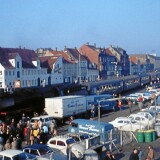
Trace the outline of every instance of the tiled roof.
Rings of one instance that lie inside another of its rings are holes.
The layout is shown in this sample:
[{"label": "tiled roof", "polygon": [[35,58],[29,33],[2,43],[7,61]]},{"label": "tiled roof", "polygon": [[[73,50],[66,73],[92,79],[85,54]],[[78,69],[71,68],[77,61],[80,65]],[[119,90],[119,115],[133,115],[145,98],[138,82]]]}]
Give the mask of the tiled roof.
[{"label": "tiled roof", "polygon": [[57,56],[51,56],[53,57],[49,56],[45,56],[47,57],[39,57],[39,58],[41,62],[41,67],[48,68],[48,71],[50,74],[53,68],[53,65],[57,60],[59,57]]},{"label": "tiled roof", "polygon": [[130,56],[129,60],[134,64],[137,64],[138,62],[138,58],[135,56]]},{"label": "tiled roof", "polygon": [[106,48],[106,54],[111,55],[109,56],[114,56],[113,53],[108,49],[110,48]]},{"label": "tiled roof", "polygon": [[86,61],[85,60],[87,59],[82,55],[81,55],[79,51],[77,49],[67,48],[66,47],[65,51],[67,54],[76,60]]},{"label": "tiled roof", "polygon": [[35,67],[32,62],[33,60],[37,60],[38,58],[36,54],[33,50],[25,49],[9,48],[0,48],[0,63],[6,68],[10,68],[12,66],[9,61],[9,59],[15,58],[16,54],[18,53],[22,60],[22,67],[25,68],[35,68]]},{"label": "tiled roof", "polygon": [[79,48],[79,52],[83,55],[87,56],[90,61],[94,63],[98,66],[99,53],[94,46],[89,45],[85,45],[85,44]]},{"label": "tiled roof", "polygon": [[46,55],[47,56],[48,55],[52,56],[50,55],[57,56],[61,56],[67,61],[71,63],[75,63],[75,61],[71,59],[69,55],[64,51],[59,51],[55,50],[57,51],[54,50],[52,51],[48,51]]}]

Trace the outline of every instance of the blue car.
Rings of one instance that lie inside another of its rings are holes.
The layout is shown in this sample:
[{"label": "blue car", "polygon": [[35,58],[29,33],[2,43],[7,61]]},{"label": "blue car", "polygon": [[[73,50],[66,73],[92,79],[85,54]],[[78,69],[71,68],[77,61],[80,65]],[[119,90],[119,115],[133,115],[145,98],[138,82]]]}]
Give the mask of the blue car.
[{"label": "blue car", "polygon": [[55,159],[60,159],[59,157],[61,157],[62,159],[62,154],[59,150],[53,149],[52,150],[49,146],[42,144],[35,144],[27,146],[22,149],[23,152],[27,153],[27,155],[31,155],[37,157],[44,157],[46,159],[50,159],[51,156],[53,158],[58,157]]}]

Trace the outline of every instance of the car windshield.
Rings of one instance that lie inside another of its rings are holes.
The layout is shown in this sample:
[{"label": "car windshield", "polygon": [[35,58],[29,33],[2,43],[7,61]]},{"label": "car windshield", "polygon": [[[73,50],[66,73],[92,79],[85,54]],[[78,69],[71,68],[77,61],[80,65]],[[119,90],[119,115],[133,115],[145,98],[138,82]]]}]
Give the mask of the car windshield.
[{"label": "car windshield", "polygon": [[72,138],[68,139],[66,141],[67,144],[71,144],[75,143],[75,140]]},{"label": "car windshield", "polygon": [[22,154],[19,154],[13,157],[13,160],[26,160],[30,157],[26,157],[28,156],[24,153],[20,153]]}]

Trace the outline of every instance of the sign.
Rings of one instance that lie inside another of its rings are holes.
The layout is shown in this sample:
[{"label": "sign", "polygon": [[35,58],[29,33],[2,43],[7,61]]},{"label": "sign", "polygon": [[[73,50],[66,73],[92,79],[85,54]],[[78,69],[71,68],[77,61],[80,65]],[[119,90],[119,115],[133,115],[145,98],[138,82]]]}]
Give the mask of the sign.
[{"label": "sign", "polygon": [[14,83],[14,88],[20,88],[21,87],[21,83],[20,80],[16,80]]}]

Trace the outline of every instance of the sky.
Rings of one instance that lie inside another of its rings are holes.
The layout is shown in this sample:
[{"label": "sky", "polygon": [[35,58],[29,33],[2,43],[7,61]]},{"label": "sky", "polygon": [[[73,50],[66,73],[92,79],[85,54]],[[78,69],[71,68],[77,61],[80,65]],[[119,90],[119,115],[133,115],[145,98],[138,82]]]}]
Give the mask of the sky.
[{"label": "sky", "polygon": [[88,42],[92,45],[95,43],[97,47],[103,47],[107,48],[111,45],[120,47],[126,50],[128,54],[139,53],[151,53],[156,52],[160,57],[160,0],[0,0],[0,46],[5,47],[14,48],[19,46],[31,49],[44,48],[49,48],[63,50],[65,46],[69,48],[80,47]]}]

